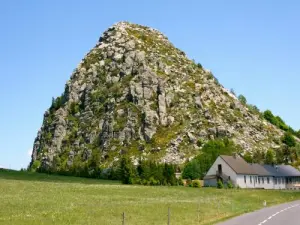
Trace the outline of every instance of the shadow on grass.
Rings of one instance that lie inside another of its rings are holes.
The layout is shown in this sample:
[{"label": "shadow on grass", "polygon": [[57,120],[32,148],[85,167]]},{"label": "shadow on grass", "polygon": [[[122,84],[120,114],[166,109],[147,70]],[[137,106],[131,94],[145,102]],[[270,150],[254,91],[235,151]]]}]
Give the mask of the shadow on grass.
[{"label": "shadow on grass", "polygon": [[70,183],[91,184],[104,184],[108,185],[119,184],[121,183],[119,181],[105,180],[88,178],[74,177],[70,176],[56,175],[40,173],[28,172],[9,170],[4,169],[0,169],[0,180],[15,180],[32,181],[45,182],[66,183]]}]

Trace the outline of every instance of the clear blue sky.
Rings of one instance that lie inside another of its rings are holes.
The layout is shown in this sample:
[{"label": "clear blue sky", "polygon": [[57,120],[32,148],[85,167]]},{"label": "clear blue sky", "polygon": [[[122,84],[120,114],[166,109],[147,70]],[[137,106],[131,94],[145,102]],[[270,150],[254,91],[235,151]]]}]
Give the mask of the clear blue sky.
[{"label": "clear blue sky", "polygon": [[283,1],[279,0],[225,1],[176,0],[126,1],[116,1],[36,0],[21,1],[15,0],[3,0],[0,4],[0,26],[1,30],[0,41],[0,94],[1,98],[0,109],[0,165],[17,169],[27,166],[30,159],[28,152],[32,147],[35,136],[42,123],[44,111],[50,106],[51,98],[61,94],[70,75],[82,58],[96,43],[103,31],[116,22],[124,20],[157,28],[167,35],[173,43],[206,68],[211,69],[214,74],[225,87],[234,89],[237,94],[244,94],[250,103],[256,104],[261,110],[270,109],[280,116],[290,125],[296,129],[300,128],[299,112],[300,56],[300,2],[296,0]]}]

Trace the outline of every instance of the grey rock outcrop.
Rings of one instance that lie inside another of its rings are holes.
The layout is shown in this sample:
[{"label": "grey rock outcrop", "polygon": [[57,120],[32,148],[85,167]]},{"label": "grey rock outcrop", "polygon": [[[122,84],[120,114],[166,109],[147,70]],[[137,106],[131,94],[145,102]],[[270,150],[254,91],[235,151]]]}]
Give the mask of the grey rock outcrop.
[{"label": "grey rock outcrop", "polygon": [[96,161],[105,167],[117,161],[122,154],[128,154],[138,159],[142,153],[142,157],[157,156],[160,161],[164,162],[183,163],[188,158],[199,152],[198,140],[206,141],[214,138],[231,138],[246,151],[251,151],[257,149],[265,150],[275,145],[272,140],[280,139],[282,132],[275,127],[251,112],[243,105],[229,91],[219,84],[210,71],[204,69],[187,58],[185,54],[170,43],[167,37],[157,30],[139,25],[121,22],[106,30],[97,44],[84,58],[74,71],[66,85],[64,94],[55,100],[50,108],[45,114],[43,124],[35,140],[32,155],[32,162],[39,160],[45,170],[57,167],[67,170],[77,165],[78,161],[85,163]]}]

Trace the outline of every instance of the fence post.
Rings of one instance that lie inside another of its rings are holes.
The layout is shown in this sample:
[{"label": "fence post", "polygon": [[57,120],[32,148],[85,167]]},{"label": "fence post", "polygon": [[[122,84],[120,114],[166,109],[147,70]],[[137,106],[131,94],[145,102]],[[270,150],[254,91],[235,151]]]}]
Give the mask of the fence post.
[{"label": "fence post", "polygon": [[198,202],[198,210],[197,211],[198,223],[200,223],[200,218],[199,214],[200,208],[200,202]]},{"label": "fence post", "polygon": [[170,225],[170,207],[168,207],[168,225]]},{"label": "fence post", "polygon": [[122,217],[122,225],[125,225],[125,212],[123,212]]}]

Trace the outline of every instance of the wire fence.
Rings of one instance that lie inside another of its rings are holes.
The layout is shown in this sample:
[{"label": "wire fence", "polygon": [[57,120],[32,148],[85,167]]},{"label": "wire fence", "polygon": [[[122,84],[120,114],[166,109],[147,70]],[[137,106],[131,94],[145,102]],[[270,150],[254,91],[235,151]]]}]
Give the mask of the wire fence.
[{"label": "wire fence", "polygon": [[[206,215],[207,212],[201,210],[201,205],[200,201],[199,203],[196,210],[195,209],[196,214],[194,214],[195,222],[199,224],[206,223],[212,221],[206,221],[211,219],[216,220],[227,218],[244,213],[250,212],[256,209],[257,209],[257,203],[258,203],[262,206],[259,208],[267,207],[268,205],[266,200],[263,200],[259,199],[258,201],[254,202],[247,202],[247,200],[243,200],[244,202],[243,206],[239,205],[235,205],[233,201],[229,203],[226,203],[226,205],[220,201],[215,201],[213,202],[214,208],[213,213],[207,213],[210,215]],[[163,224],[171,225],[172,223],[172,209],[173,208],[170,207],[166,208],[166,210],[165,219],[161,218],[166,222],[163,222]],[[121,216],[122,225],[130,225],[130,219],[126,217],[126,212],[123,212]],[[195,221],[196,219],[197,217],[197,221]],[[177,223],[175,224],[178,224],[178,220]],[[135,215],[130,215],[133,216]],[[175,217],[174,220],[175,222]]]}]

